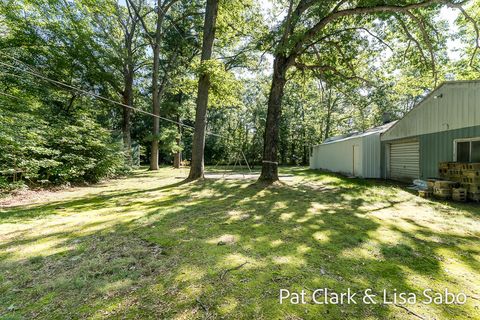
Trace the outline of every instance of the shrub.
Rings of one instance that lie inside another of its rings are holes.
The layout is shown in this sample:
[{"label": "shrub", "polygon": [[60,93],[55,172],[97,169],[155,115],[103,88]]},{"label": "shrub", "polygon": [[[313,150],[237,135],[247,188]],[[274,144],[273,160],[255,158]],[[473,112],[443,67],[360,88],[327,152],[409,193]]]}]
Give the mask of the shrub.
[{"label": "shrub", "polygon": [[124,168],[124,160],[122,147],[120,143],[114,141],[109,131],[103,128],[91,119],[86,118],[72,122],[60,121],[53,126],[48,131],[49,148],[56,151],[56,155],[53,159],[59,165],[47,168],[45,172],[49,180],[55,182],[79,182],[83,181],[90,182],[96,182],[105,177],[112,176]]},{"label": "shrub", "polygon": [[101,127],[91,116],[84,114],[63,116],[58,114],[49,116],[33,112],[14,112],[7,109],[0,116],[0,188],[6,190],[16,182],[33,184],[48,181],[54,183],[77,182],[96,182],[103,178],[114,175],[125,170],[123,151],[121,142],[115,142],[109,131]]}]

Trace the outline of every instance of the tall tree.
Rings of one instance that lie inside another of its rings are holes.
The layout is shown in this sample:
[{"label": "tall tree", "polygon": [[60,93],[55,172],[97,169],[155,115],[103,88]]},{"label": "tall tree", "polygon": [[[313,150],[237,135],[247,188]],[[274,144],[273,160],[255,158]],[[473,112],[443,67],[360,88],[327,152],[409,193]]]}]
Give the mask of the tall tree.
[{"label": "tall tree", "polygon": [[[0,172],[8,171],[6,175],[0,174],[0,180],[5,177],[8,181],[22,178],[30,184],[51,182],[60,183],[71,181],[88,181],[93,182],[115,173],[123,167],[123,153],[119,144],[113,142],[111,132],[113,120],[111,104],[95,101],[87,95],[80,94],[74,87],[108,96],[108,86],[99,75],[96,63],[98,57],[103,55],[101,48],[104,42],[98,41],[98,33],[91,14],[78,3],[59,1],[35,2],[0,1],[0,29],[5,30],[0,40],[0,52],[3,66],[0,75],[0,92],[10,94],[12,102],[0,102],[2,121],[0,132],[0,154],[5,155],[0,161]],[[47,78],[58,82],[55,86]],[[57,85],[61,82],[69,85]],[[13,169],[13,178],[9,173]]]},{"label": "tall tree", "polygon": [[[435,68],[432,42],[436,41],[428,35],[427,26],[432,25],[432,17],[431,12],[438,12],[439,6],[443,4],[455,3],[453,0],[427,0],[418,2],[410,1],[400,4],[393,4],[368,0],[355,2],[342,0],[331,1],[300,0],[295,6],[296,1],[290,0],[287,14],[281,25],[279,38],[276,42],[274,53],[273,72],[268,102],[268,109],[264,141],[264,146],[262,170],[259,180],[267,182],[272,182],[278,180],[278,160],[279,124],[287,72],[293,66],[300,68],[314,68],[320,72],[339,74],[348,81],[354,76],[344,74],[338,67],[338,61],[331,62],[331,57],[322,56],[322,52],[334,52],[341,54],[338,50],[334,50],[337,43],[329,42],[330,38],[346,33],[351,37],[346,37],[344,43],[351,41],[353,33],[366,32],[372,34],[364,25],[373,25],[375,21],[388,21],[393,23],[394,18],[402,23],[402,19],[410,19],[423,36],[424,44],[430,53],[433,69]],[[304,58],[309,53],[316,61],[316,65],[306,65]],[[342,62],[349,67],[347,62],[355,57],[348,57]],[[322,50],[317,49],[319,45],[323,45]],[[408,32],[408,26],[406,26],[404,32]],[[420,10],[424,8],[429,8],[432,10]]]},{"label": "tall tree", "polygon": [[[122,97],[122,104],[129,106],[133,106],[134,98],[133,88],[135,71],[136,71],[138,60],[134,58],[136,52],[140,46],[135,40],[139,20],[137,16],[131,12],[131,7],[129,3],[127,3],[128,16],[121,13],[121,9],[117,7],[118,20],[122,27],[123,33],[123,53],[122,62],[123,88],[120,92]],[[132,158],[131,151],[132,147],[131,130],[131,117],[132,109],[128,107],[124,106],[122,112],[122,135],[124,148],[128,163],[132,164]]]},{"label": "tall tree", "polygon": [[[132,144],[131,132],[132,120],[132,109],[126,106],[133,106],[134,98],[134,82],[135,74],[142,65],[142,60],[145,59],[144,41],[140,38],[138,30],[140,20],[134,13],[129,2],[122,6],[117,3],[107,0],[102,2],[96,1],[93,3],[88,0],[78,1],[78,5],[84,5],[88,11],[92,16],[92,24],[97,32],[96,40],[101,54],[92,57],[92,61],[94,61],[98,70],[98,77],[107,83],[109,83],[118,95],[125,106],[122,108],[121,125],[122,137],[126,160],[128,164],[132,164],[132,156],[131,152]],[[144,4],[141,0],[138,4],[140,11]]]},{"label": "tall tree", "polygon": [[[198,83],[198,90],[196,106],[195,125],[192,149],[192,157],[191,166],[188,179],[191,180],[202,178],[204,174],[204,150],[205,144],[206,116],[210,83],[210,76],[208,68],[202,68],[203,71],[200,75]],[[216,20],[218,12],[218,0],[207,0],[205,18],[201,59],[201,63],[206,66],[211,58],[213,49],[213,45],[215,38],[215,34]]]},{"label": "tall tree", "polygon": [[163,28],[167,13],[174,4],[180,0],[157,0],[154,11],[156,12],[155,23],[155,27],[153,33],[149,28],[144,18],[149,12],[145,14],[141,12],[136,4],[132,0],[128,0],[136,15],[139,19],[143,28],[152,50],[153,54],[152,58],[153,60],[152,76],[151,80],[152,94],[152,113],[155,115],[153,119],[151,149],[150,170],[158,170],[159,166],[159,147],[160,121],[159,117],[160,113],[160,101],[165,88],[166,76],[161,83],[159,82],[160,74],[160,53],[164,32]]}]

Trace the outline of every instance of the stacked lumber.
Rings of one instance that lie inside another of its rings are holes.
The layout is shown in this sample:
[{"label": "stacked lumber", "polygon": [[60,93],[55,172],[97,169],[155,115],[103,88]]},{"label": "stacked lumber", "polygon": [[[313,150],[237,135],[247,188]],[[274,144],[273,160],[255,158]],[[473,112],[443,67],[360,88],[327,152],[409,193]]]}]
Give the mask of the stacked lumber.
[{"label": "stacked lumber", "polygon": [[[480,163],[469,163],[447,162],[443,162],[439,164],[439,176],[444,179],[456,182],[460,184],[462,190],[456,191],[456,195],[457,201],[465,201],[463,196],[459,195],[465,190],[466,198],[470,200],[480,202]],[[446,194],[446,191],[441,192]],[[453,196],[453,189],[452,194]]]}]

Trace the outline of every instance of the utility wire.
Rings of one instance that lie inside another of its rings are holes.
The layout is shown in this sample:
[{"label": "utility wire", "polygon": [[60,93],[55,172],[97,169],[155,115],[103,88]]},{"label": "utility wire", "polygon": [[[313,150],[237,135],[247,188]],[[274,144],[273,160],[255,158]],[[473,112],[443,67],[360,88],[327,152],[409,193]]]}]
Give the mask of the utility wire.
[{"label": "utility wire", "polygon": [[22,101],[21,99],[13,95],[7,94],[9,93],[1,92],[0,90],[0,94],[10,98],[14,99],[18,101]]},{"label": "utility wire", "polygon": [[[42,75],[32,71],[26,70],[10,64],[6,63],[0,61],[0,65],[1,65],[29,74],[33,76],[55,84],[66,87],[68,88],[96,98],[102,100],[124,107],[131,109],[131,110],[158,118],[162,120],[182,126],[186,128],[194,130],[194,127],[189,125],[166,118],[131,106],[116,101],[99,95],[79,88],[73,86],[59,81],[48,78]],[[206,130],[206,134],[224,138],[224,136],[214,133],[207,131]]]},{"label": "utility wire", "polygon": [[[158,118],[165,121],[176,124],[192,130],[196,129],[192,126],[163,117],[154,114],[113,100],[99,95],[79,88],[73,86],[59,81],[51,79],[40,74],[32,70],[32,68],[21,61],[11,57],[10,58],[27,66],[28,70],[29,69],[33,71],[23,70],[22,68],[0,61],[1,65],[26,73],[52,83],[72,89],[87,95],[89,95],[101,100],[102,100],[131,109],[131,110]],[[222,138],[226,138],[226,137],[212,132],[206,131],[205,134],[215,136]],[[243,150],[239,149],[245,161],[250,172],[251,170]],[[13,96],[6,93],[0,92],[2,94],[10,97],[16,99],[20,98]]]},{"label": "utility wire", "polygon": [[[175,24],[173,20],[174,19],[171,19],[171,23],[173,27],[183,40],[186,41],[185,37],[184,37]],[[164,14],[165,18],[169,18],[168,17],[166,13],[161,6],[158,6],[158,9]]]}]

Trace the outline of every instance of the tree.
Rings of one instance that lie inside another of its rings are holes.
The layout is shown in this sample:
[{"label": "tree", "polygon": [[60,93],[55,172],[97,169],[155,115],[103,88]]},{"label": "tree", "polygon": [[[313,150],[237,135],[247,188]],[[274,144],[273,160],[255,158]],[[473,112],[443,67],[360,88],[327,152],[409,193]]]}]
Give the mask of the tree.
[{"label": "tree", "polygon": [[480,27],[479,23],[480,15],[480,5],[477,0],[471,4],[467,9],[465,9],[458,5],[450,5],[455,8],[459,8],[462,14],[458,18],[456,22],[460,29],[460,38],[466,47],[463,54],[461,55],[460,59],[454,66],[456,73],[459,73],[459,76],[464,79],[478,79],[480,74]]},{"label": "tree", "polygon": [[[119,24],[121,25],[123,33],[123,44],[121,52],[121,62],[123,81],[123,88],[118,91],[122,97],[122,104],[129,106],[133,106],[134,98],[134,92],[133,88],[135,73],[139,63],[138,52],[142,45],[138,40],[136,42],[137,28],[139,21],[138,17],[134,14],[132,14],[130,3],[126,3],[128,14],[124,14],[119,6],[117,6],[117,12]],[[131,151],[132,147],[131,130],[131,119],[132,109],[128,107],[124,106],[122,110],[122,133],[123,143],[127,161],[130,165],[132,162],[132,158]]]},{"label": "tree", "polygon": [[152,58],[153,63],[151,83],[152,91],[152,113],[154,114],[152,130],[152,134],[150,166],[150,170],[158,170],[159,162],[159,146],[158,144],[160,132],[160,100],[165,88],[167,78],[165,75],[161,83],[159,82],[160,74],[160,53],[162,41],[164,34],[163,26],[167,13],[174,4],[180,0],[157,0],[154,11],[156,12],[155,23],[155,27],[153,33],[149,28],[144,18],[149,12],[142,14],[139,8],[132,0],[128,0],[136,15],[140,21],[152,50],[153,54]]},{"label": "tree", "polygon": [[[210,76],[208,68],[204,68],[199,76],[198,86],[197,102],[195,120],[195,128],[192,149],[192,158],[190,172],[188,178],[190,180],[194,180],[203,177],[204,173],[204,152],[205,142],[206,116],[210,83]],[[208,67],[208,62],[211,58],[213,49],[213,43],[215,39],[215,34],[216,20],[218,12],[218,0],[207,0],[205,18],[201,59],[201,64]]]},{"label": "tree", "polygon": [[[99,54],[92,56],[92,60],[95,64],[98,71],[97,77],[103,81],[111,85],[114,90],[119,97],[121,102],[125,105],[122,109],[121,127],[123,143],[126,161],[128,165],[132,165],[132,140],[131,135],[132,109],[134,98],[134,82],[135,74],[142,65],[142,61],[145,57],[144,42],[139,35],[138,28],[140,23],[139,19],[134,13],[129,2],[122,6],[110,0],[92,2],[88,0],[83,0],[78,2],[78,6],[85,6],[92,17],[91,23],[97,32],[97,36],[92,38],[98,45]],[[138,3],[140,11],[144,4],[143,1]]]},{"label": "tree", "polygon": [[[5,32],[0,40],[0,47],[2,58],[2,71],[0,75],[0,90],[2,94],[0,124],[0,154],[5,155],[0,161],[0,180],[20,180],[29,184],[60,183],[79,181],[95,182],[104,177],[114,175],[122,171],[124,162],[122,148],[111,133],[112,129],[111,109],[111,105],[96,101],[72,88],[79,87],[86,91],[95,91],[108,96],[108,85],[104,82],[96,65],[97,58],[102,52],[95,36],[96,32],[90,13],[81,6],[68,2],[46,2],[25,4],[16,2],[0,2],[0,11],[2,15],[2,28]],[[50,78],[69,85],[53,85],[45,78]],[[32,76],[41,73],[43,78]],[[12,97],[4,100],[6,94]]]},{"label": "tree", "polygon": [[[288,12],[281,25],[279,39],[275,42],[273,72],[268,102],[268,108],[266,126],[264,138],[264,149],[262,171],[259,180],[267,182],[272,182],[278,180],[278,161],[277,157],[279,136],[279,124],[285,85],[287,81],[287,71],[294,66],[301,69],[311,68],[323,73],[337,74],[347,80],[351,80],[357,77],[353,74],[345,74],[335,63],[329,64],[329,57],[323,57],[317,46],[322,44],[324,49],[332,48],[336,43],[329,43],[329,38],[341,34],[350,34],[364,30],[372,35],[372,33],[363,26],[374,24],[376,20],[393,22],[393,20],[411,19],[423,35],[428,50],[431,54],[432,66],[434,68],[433,40],[427,35],[426,26],[432,24],[430,12],[438,12],[439,5],[453,3],[453,1],[443,0],[427,0],[419,2],[408,2],[397,4],[379,3],[375,1],[360,1],[353,3],[344,0],[338,1],[328,1],[300,0],[295,7],[293,0],[289,4]],[[316,62],[314,65],[308,65],[303,58],[311,55]],[[348,59],[342,63],[348,64]]]}]

